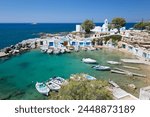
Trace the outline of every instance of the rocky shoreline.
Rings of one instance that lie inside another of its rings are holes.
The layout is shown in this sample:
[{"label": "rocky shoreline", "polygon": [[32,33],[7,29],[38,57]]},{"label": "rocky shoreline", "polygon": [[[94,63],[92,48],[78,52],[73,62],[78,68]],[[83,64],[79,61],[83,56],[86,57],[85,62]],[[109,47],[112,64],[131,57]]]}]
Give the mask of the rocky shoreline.
[{"label": "rocky shoreline", "polygon": [[6,47],[0,50],[0,58],[13,56],[16,55],[23,53],[32,49],[36,49],[37,48],[36,41],[38,38],[33,38],[35,39],[31,39],[23,40],[23,41],[16,44],[17,45],[12,45],[8,47]]}]

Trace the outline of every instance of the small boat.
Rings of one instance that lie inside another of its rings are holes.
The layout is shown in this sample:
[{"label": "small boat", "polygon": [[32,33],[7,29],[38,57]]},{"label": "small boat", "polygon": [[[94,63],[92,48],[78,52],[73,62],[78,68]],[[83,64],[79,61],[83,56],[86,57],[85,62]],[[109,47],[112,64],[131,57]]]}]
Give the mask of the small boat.
[{"label": "small boat", "polygon": [[64,50],[68,53],[72,52],[68,49]]},{"label": "small boat", "polygon": [[89,47],[88,50],[93,51],[97,49],[93,47]]},{"label": "small boat", "polygon": [[36,25],[38,23],[34,22],[33,21],[32,25]]},{"label": "small boat", "polygon": [[109,83],[110,84],[114,87],[119,88],[119,85],[114,82],[115,81],[110,80],[108,81]]},{"label": "small boat", "polygon": [[55,54],[60,54],[60,50],[58,49],[56,49],[52,52]]},{"label": "small boat", "polygon": [[40,49],[42,53],[46,53],[48,49],[43,47],[40,48]]},{"label": "small boat", "polygon": [[98,62],[97,61],[93,59],[89,58],[84,58],[83,57],[82,62],[87,63],[91,64],[89,63],[93,64]]},{"label": "small boat", "polygon": [[46,84],[37,82],[35,86],[38,92],[47,96],[48,96],[50,90]]},{"label": "small boat", "polygon": [[61,77],[52,77],[54,78],[50,78],[50,82],[51,81],[56,84],[60,85],[60,86],[68,82],[63,78]]},{"label": "small boat", "polygon": [[92,66],[92,68],[100,71],[110,71],[112,69],[108,66],[107,66],[95,65],[97,66]]},{"label": "small boat", "polygon": [[65,51],[66,50],[62,49],[61,48],[60,53],[65,53]]},{"label": "small boat", "polygon": [[48,49],[47,52],[49,54],[50,54],[54,51],[52,49]]},{"label": "small boat", "polygon": [[50,90],[54,91],[58,91],[61,87],[57,84],[53,82],[50,80],[47,82],[46,83],[46,84]]},{"label": "small boat", "polygon": [[108,64],[119,65],[121,64],[121,62],[113,61],[107,61]]},{"label": "small boat", "polygon": [[88,75],[85,77],[89,80],[96,80],[96,78],[92,76]]}]

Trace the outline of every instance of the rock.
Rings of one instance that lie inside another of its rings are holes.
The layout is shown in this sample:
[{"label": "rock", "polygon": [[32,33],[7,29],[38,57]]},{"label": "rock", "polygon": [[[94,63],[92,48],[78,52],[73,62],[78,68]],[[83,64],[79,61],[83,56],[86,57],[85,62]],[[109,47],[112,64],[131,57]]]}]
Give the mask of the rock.
[{"label": "rock", "polygon": [[24,95],[26,93],[23,91],[15,91],[17,92],[13,92],[15,93],[11,96],[15,97],[20,95]]},{"label": "rock", "polygon": [[35,44],[31,44],[30,48],[31,46],[31,49],[35,49],[36,48]]},{"label": "rock", "polygon": [[12,49],[10,47],[6,47],[4,50],[5,53],[9,53]]},{"label": "rock", "polygon": [[128,87],[134,89],[136,89],[136,86],[133,84],[128,84]]},{"label": "rock", "polygon": [[0,100],[7,100],[11,98],[11,95],[7,95],[4,97],[0,98]]},{"label": "rock", "polygon": [[10,48],[15,49],[15,46],[13,45],[11,45]]}]

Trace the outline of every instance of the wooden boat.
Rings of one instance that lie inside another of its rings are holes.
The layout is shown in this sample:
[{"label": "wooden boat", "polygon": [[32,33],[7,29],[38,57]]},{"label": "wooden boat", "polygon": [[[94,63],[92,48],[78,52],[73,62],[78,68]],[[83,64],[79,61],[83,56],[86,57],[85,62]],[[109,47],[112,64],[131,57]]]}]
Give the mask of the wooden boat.
[{"label": "wooden boat", "polygon": [[94,65],[96,66],[92,66],[92,68],[100,71],[110,71],[112,69],[108,66]]},{"label": "wooden boat", "polygon": [[50,54],[54,51],[52,49],[48,49],[47,52],[49,54]]},{"label": "wooden boat", "polygon": [[47,82],[46,83],[46,84],[50,90],[54,91],[58,91],[61,87],[57,84],[51,81],[51,80]]},{"label": "wooden boat", "polygon": [[119,65],[121,64],[121,62],[113,61],[107,61],[108,64]]},{"label": "wooden boat", "polygon": [[85,77],[89,80],[96,80],[96,78],[92,76],[88,75]]},{"label": "wooden boat", "polygon": [[54,78],[50,78],[50,81],[61,86],[62,85],[67,83],[67,82],[64,78],[60,77],[52,77]]},{"label": "wooden boat", "polygon": [[36,88],[38,92],[44,95],[48,96],[50,90],[48,86],[46,84],[37,82],[35,85]]},{"label": "wooden boat", "polygon": [[84,58],[83,57],[82,62],[87,63],[91,63],[92,64],[97,63],[97,61],[93,59],[89,58]]}]

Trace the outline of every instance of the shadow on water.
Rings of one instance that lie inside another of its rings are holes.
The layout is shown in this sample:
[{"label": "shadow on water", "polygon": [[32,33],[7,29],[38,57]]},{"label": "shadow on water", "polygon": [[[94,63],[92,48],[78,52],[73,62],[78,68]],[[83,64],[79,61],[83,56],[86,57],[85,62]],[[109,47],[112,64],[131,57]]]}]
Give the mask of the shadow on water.
[{"label": "shadow on water", "polygon": [[[7,82],[8,87],[4,87],[6,88],[1,91],[3,92],[0,92],[0,100],[9,100],[15,98],[13,99],[18,99],[19,96],[19,98],[22,97],[25,93],[25,91],[17,88],[16,87],[11,85],[8,83]],[[7,84],[2,84],[5,85]],[[2,87],[2,86],[1,85],[1,87]]]},{"label": "shadow on water", "polygon": [[0,58],[0,63],[3,63],[7,61],[7,59],[8,61],[10,57],[2,57],[4,58]]},{"label": "shadow on water", "polygon": [[28,62],[23,62],[18,64],[21,69],[24,69],[29,67],[30,65],[30,63]]},{"label": "shadow on water", "polygon": [[15,78],[15,76],[14,75],[10,75],[8,76],[4,76],[0,77],[0,82],[7,81],[9,79]]},{"label": "shadow on water", "polygon": [[12,92],[8,94],[7,94],[0,99],[3,100],[9,100],[14,98],[15,96],[15,98],[20,97],[22,97],[25,93],[25,91],[19,90],[20,91],[17,90],[13,92]]}]

